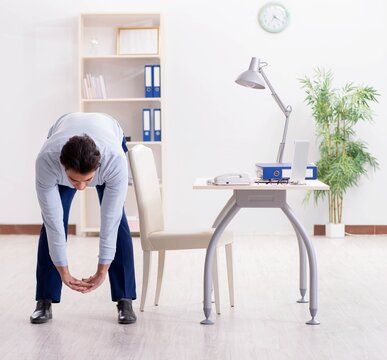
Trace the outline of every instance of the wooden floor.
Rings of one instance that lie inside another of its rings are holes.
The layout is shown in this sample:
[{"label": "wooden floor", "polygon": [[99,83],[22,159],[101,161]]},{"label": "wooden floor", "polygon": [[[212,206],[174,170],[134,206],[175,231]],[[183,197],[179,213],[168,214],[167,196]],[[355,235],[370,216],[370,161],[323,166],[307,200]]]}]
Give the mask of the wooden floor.
[{"label": "wooden floor", "polygon": [[[54,320],[48,324],[36,325],[29,324],[29,316],[35,306],[34,295],[37,236],[0,236],[0,282],[1,286],[0,309],[0,359],[177,359],[235,359],[239,360],[252,359],[369,359],[387,359],[387,236],[361,236],[335,240],[318,237],[313,239],[316,248],[319,270],[319,318],[321,326],[307,326],[304,321],[309,320],[308,304],[298,304],[298,251],[295,237],[253,236],[239,236],[234,244],[236,308],[228,307],[224,252],[220,258],[222,314],[213,316],[216,321],[214,326],[202,326],[202,277],[204,252],[199,250],[167,253],[164,283],[159,307],[152,306],[155,287],[156,256],[154,258],[153,275],[145,312],[139,313],[139,300],[135,301],[135,310],[139,318],[135,325],[117,325],[115,304],[111,302],[108,282],[92,293],[83,295],[64,288],[61,304],[53,305]],[[69,256],[72,272],[79,277],[92,275],[95,267],[99,239],[70,237],[69,242]],[[141,292],[142,254],[139,239],[134,239],[138,288],[138,296]]]}]

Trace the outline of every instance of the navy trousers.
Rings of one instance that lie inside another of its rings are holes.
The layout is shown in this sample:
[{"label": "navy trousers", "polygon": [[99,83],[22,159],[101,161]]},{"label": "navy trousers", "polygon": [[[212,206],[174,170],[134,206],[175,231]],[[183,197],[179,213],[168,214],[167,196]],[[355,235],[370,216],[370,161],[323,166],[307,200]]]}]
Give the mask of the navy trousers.
[{"label": "navy trousers", "polygon": [[[130,231],[124,209],[118,231],[115,257],[109,268],[109,276],[112,301],[117,301],[122,298],[136,299],[136,290],[134,266],[133,246]],[[61,296],[62,282],[58,272],[50,257],[45,226],[43,224],[40,234],[38,249],[37,267],[36,276],[37,280],[36,293],[36,300],[45,299],[52,300],[53,303],[59,303]],[[63,208],[63,223],[67,239],[68,218],[72,200],[77,190],[66,186],[58,185]],[[102,201],[105,184],[96,186],[100,202]]]}]

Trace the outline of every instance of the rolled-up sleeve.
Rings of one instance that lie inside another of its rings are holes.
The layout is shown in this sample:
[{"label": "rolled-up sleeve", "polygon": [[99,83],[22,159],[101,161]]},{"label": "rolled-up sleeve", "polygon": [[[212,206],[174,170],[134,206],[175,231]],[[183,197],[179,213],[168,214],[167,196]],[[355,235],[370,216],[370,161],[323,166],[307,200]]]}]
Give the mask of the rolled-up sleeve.
[{"label": "rolled-up sleeve", "polygon": [[42,216],[46,231],[50,256],[53,262],[57,266],[67,266],[66,241],[63,220],[63,209],[59,192],[57,175],[53,165],[45,154],[40,154],[37,159],[35,165],[36,176],[35,181],[37,195],[41,210]]},{"label": "rolled-up sleeve", "polygon": [[118,230],[123,214],[123,208],[126,197],[128,185],[128,165],[126,157],[123,152],[122,155],[111,158],[106,165],[107,168],[105,176],[105,187],[101,207],[101,224],[100,233],[99,256],[99,264],[110,264],[113,260],[115,256]]}]

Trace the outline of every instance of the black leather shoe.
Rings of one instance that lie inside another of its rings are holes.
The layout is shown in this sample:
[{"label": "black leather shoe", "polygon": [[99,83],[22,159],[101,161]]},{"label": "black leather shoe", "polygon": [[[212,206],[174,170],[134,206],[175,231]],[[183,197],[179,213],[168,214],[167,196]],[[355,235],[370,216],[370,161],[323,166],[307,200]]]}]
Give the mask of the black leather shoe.
[{"label": "black leather shoe", "polygon": [[52,311],[51,300],[39,300],[38,299],[36,308],[32,315],[30,317],[30,322],[34,324],[40,324],[48,322],[52,317]]},{"label": "black leather shoe", "polygon": [[122,300],[118,300],[117,306],[118,312],[118,323],[121,324],[130,324],[135,323],[137,318],[133,310],[132,305],[132,300],[130,299],[120,299]]}]

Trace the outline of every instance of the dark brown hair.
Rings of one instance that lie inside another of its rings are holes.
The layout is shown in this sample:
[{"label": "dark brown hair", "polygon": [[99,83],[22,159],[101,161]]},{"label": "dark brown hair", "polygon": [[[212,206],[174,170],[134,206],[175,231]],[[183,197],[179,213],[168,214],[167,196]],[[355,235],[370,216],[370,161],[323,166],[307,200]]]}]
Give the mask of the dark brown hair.
[{"label": "dark brown hair", "polygon": [[101,155],[95,143],[86,133],[81,136],[75,136],[71,137],[63,147],[61,151],[60,160],[61,164],[65,167],[66,170],[70,169],[82,175],[87,174],[96,170],[100,166]]}]

